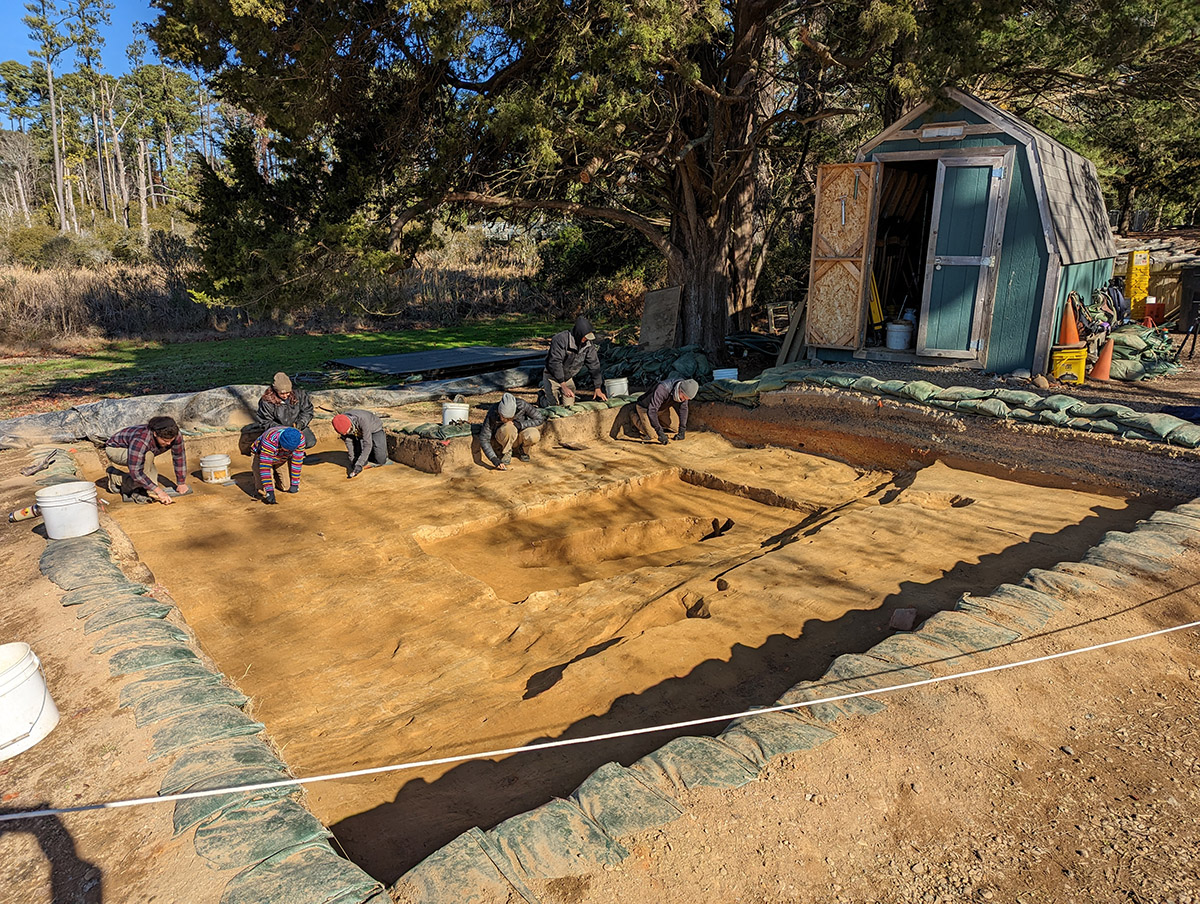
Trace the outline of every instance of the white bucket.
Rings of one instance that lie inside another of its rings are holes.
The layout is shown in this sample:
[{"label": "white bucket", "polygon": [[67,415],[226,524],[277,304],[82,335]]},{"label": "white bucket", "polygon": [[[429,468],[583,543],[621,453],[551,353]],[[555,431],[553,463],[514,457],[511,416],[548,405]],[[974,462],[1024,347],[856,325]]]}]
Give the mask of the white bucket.
[{"label": "white bucket", "polygon": [[38,659],[27,643],[0,644],[0,761],[8,759],[32,747],[49,734],[59,721],[59,712],[48,690]]},{"label": "white bucket", "polygon": [[96,485],[86,481],[72,481],[37,490],[35,494],[36,501],[42,513],[47,534],[50,539],[58,540],[82,536],[95,532],[99,527]]},{"label": "white bucket", "polygon": [[629,393],[628,378],[614,378],[604,380],[604,392],[608,397],[623,396],[627,396]]},{"label": "white bucket", "polygon": [[738,369],[736,368],[724,368],[714,369],[712,378],[714,381],[719,380],[738,380]]},{"label": "white bucket", "polygon": [[446,426],[456,421],[467,421],[469,417],[469,404],[465,403],[445,402],[442,405],[442,425]]},{"label": "white bucket", "polygon": [[229,472],[231,460],[229,455],[222,454],[213,454],[201,457],[200,462],[203,481],[207,483],[224,483],[230,480]]},{"label": "white bucket", "polygon": [[885,344],[888,349],[903,350],[911,348],[912,342],[913,324],[909,322],[893,322],[886,323],[886,337]]}]

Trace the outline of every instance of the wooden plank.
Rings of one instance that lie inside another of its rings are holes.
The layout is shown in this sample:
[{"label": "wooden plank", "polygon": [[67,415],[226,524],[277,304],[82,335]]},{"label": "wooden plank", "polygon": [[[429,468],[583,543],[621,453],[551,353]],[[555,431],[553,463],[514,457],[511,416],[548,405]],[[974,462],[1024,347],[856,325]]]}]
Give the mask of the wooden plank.
[{"label": "wooden plank", "polygon": [[674,347],[676,334],[681,296],[681,286],[675,286],[659,290],[651,291],[645,294],[639,342],[639,347],[648,350],[656,350]]},{"label": "wooden plank", "polygon": [[814,214],[813,241],[804,335],[807,346],[856,349],[860,341],[865,293],[865,258],[874,234],[875,197],[878,169],[875,163],[826,164],[818,168]]}]

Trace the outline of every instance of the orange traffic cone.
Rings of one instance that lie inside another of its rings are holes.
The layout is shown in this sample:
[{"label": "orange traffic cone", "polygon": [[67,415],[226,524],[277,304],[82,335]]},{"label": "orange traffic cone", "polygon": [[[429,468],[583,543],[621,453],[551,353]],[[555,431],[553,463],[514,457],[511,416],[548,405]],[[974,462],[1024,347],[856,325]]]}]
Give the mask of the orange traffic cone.
[{"label": "orange traffic cone", "polygon": [[1068,302],[1063,312],[1057,345],[1072,347],[1077,346],[1080,342],[1077,324],[1073,306]]},{"label": "orange traffic cone", "polygon": [[1091,370],[1087,375],[1087,380],[1102,381],[1109,381],[1114,344],[1114,339],[1109,338],[1103,347],[1096,361]]}]

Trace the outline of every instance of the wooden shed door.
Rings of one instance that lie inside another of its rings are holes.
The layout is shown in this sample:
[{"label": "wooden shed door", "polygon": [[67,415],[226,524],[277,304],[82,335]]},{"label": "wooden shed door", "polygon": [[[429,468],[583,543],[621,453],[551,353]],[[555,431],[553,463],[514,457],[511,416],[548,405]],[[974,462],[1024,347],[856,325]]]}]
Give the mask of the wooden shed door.
[{"label": "wooden shed door", "polygon": [[965,157],[939,159],[933,202],[933,212],[917,346],[917,354],[968,360],[984,358],[994,290],[994,278],[999,256],[1007,194],[1009,157]]},{"label": "wooden shed door", "polygon": [[815,202],[813,242],[807,310],[806,343],[814,347],[855,349],[859,347],[862,326],[866,271],[864,261],[873,236],[873,205],[878,164],[873,162],[832,164],[818,166]]}]

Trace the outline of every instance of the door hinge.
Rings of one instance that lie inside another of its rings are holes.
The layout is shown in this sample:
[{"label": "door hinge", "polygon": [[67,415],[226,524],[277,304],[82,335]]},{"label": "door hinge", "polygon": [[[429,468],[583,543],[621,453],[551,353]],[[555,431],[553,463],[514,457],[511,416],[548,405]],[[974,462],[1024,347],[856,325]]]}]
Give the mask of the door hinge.
[{"label": "door hinge", "polygon": [[995,256],[988,256],[981,259],[981,265],[986,267],[991,268],[995,266]]},{"label": "door hinge", "polygon": [[993,166],[992,171],[993,178],[998,179],[1003,179],[1005,176],[1005,167],[1002,165],[998,166]]},{"label": "door hinge", "polygon": [[969,345],[969,349],[973,351],[980,351],[982,347],[982,339],[975,339],[970,341]]}]

